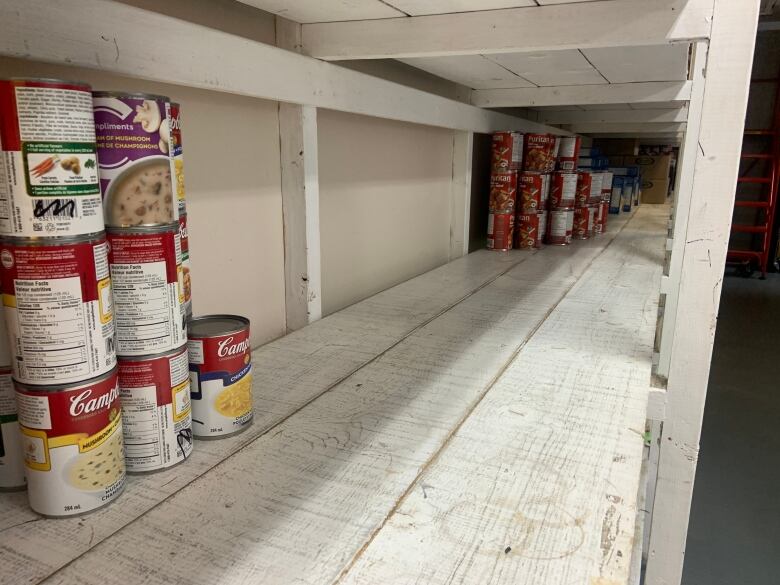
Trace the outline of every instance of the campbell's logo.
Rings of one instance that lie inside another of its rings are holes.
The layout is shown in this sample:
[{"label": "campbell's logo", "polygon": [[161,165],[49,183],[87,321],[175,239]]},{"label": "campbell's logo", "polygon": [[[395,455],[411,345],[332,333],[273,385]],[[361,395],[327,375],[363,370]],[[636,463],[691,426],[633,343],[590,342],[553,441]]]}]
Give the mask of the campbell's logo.
[{"label": "campbell's logo", "polygon": [[181,240],[188,239],[188,230],[187,225],[185,221],[183,221],[179,223],[179,232],[180,238]]},{"label": "campbell's logo", "polygon": [[4,268],[9,269],[13,267],[14,263],[14,259],[13,255],[11,251],[7,249],[3,249],[0,253],[0,262]]},{"label": "campbell's logo", "polygon": [[233,356],[241,354],[245,352],[249,349],[249,338],[237,343],[233,343],[235,339],[231,336],[218,343],[218,350],[217,352],[219,357]]},{"label": "campbell's logo", "polygon": [[70,407],[69,411],[72,417],[78,416],[82,414],[87,414],[110,407],[119,397],[119,388],[118,383],[108,392],[96,398],[92,398],[93,389],[86,389],[76,396],[70,398]]}]

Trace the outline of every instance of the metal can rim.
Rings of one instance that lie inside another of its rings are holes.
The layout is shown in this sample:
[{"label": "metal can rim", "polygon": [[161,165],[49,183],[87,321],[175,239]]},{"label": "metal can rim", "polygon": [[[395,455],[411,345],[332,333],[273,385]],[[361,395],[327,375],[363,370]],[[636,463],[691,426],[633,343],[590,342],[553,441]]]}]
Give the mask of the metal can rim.
[{"label": "metal can rim", "polygon": [[105,239],[106,231],[99,231],[80,235],[58,236],[52,236],[48,237],[42,236],[3,236],[0,241],[3,245],[26,246],[58,246],[70,244],[88,243]]},{"label": "metal can rim", "polygon": [[92,386],[104,381],[114,376],[118,375],[118,365],[116,365],[107,372],[80,382],[76,382],[68,384],[52,384],[40,385],[25,383],[13,379],[16,392],[20,389],[27,392],[51,393],[55,393],[76,390],[88,386]]},{"label": "metal can rim", "polygon": [[92,92],[93,97],[114,97],[119,98],[144,99],[162,101],[170,103],[171,99],[167,96],[141,92],[126,92],[110,90],[98,90]]},{"label": "metal can rim", "polygon": [[109,234],[114,235],[139,235],[165,233],[172,231],[179,232],[179,221],[174,221],[161,224],[154,224],[130,226],[107,226],[105,231]]},{"label": "metal can rim", "polygon": [[[250,327],[250,320],[245,317],[233,314],[214,314],[210,315],[205,315],[191,318],[187,320],[188,339],[208,339],[220,336],[233,334],[245,331]],[[198,322],[204,322],[217,319],[233,319],[244,324],[240,327],[209,335],[199,335],[193,332],[192,324]]]}]

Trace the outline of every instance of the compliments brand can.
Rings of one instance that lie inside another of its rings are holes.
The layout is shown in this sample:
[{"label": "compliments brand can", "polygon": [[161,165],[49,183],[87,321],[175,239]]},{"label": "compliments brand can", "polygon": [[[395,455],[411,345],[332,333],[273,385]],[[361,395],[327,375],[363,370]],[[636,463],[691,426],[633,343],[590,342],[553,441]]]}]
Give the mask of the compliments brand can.
[{"label": "compliments brand can", "polygon": [[106,375],[75,385],[60,385],[35,388],[16,382],[16,392],[21,438],[27,475],[29,502],[33,510],[45,516],[57,517],[77,515],[94,510],[112,501],[120,494],[125,482],[125,466],[122,436],[122,422],[117,373],[115,369]]},{"label": "compliments brand can", "polygon": [[503,172],[509,170],[518,170],[522,167],[523,149],[523,134],[516,132],[497,132],[492,135],[492,158],[491,167],[494,172]]},{"label": "compliments brand can", "polygon": [[558,208],[574,207],[577,190],[577,179],[578,177],[576,173],[570,173],[556,172],[551,175],[550,202],[550,207],[554,209]]},{"label": "compliments brand can", "polygon": [[515,245],[519,249],[526,249],[539,248],[541,243],[543,222],[546,218],[540,214],[534,213],[527,214],[522,213],[517,216],[516,222],[517,224]]},{"label": "compliments brand can", "polygon": [[97,164],[95,131],[92,114],[91,88],[86,84],[55,80],[12,79],[0,81],[0,235],[25,237],[42,236],[72,236],[93,233],[103,230],[103,214]]},{"label": "compliments brand can", "polygon": [[525,134],[523,170],[527,171],[544,173],[548,173],[553,171],[555,167],[555,163],[557,140],[555,136],[548,134]]},{"label": "compliments brand can", "polygon": [[117,354],[124,357],[147,355],[169,351],[181,347],[187,340],[185,322],[181,262],[182,258],[178,223],[157,227],[109,228],[107,236],[109,245],[109,263],[113,285],[115,314]]},{"label": "compliments brand can", "polygon": [[518,176],[517,171],[512,170],[503,172],[493,172],[491,175],[489,209],[492,211],[511,211],[515,209],[518,183]]},{"label": "compliments brand can", "polygon": [[581,207],[589,204],[591,193],[592,177],[591,172],[581,171],[577,173],[577,184],[575,200],[575,206]]},{"label": "compliments brand can", "polygon": [[188,318],[192,316],[192,304],[191,277],[187,215],[184,214],[179,216],[179,233],[182,258],[181,267],[181,278],[184,300],[184,306],[185,314]]},{"label": "compliments brand can", "polygon": [[590,237],[591,229],[590,224],[591,212],[589,207],[576,207],[574,210],[572,237],[575,239],[587,239]]},{"label": "compliments brand can", "polygon": [[213,315],[195,318],[189,321],[189,337],[188,344],[192,407],[193,432],[195,437],[205,439],[223,437],[242,431],[251,424],[253,413],[251,353],[249,331],[249,320],[243,317],[231,315]]},{"label": "compliments brand can", "polygon": [[0,491],[14,491],[23,490],[26,486],[23,457],[14,389],[10,368],[0,368]]},{"label": "compliments brand can", "polygon": [[488,216],[487,243],[487,248],[492,250],[503,251],[512,250],[514,228],[515,212],[490,212]]},{"label": "compliments brand can", "polygon": [[522,172],[518,178],[519,208],[520,212],[525,214],[532,213],[536,213],[540,210],[547,208],[548,201],[550,190],[550,176],[545,174]]},{"label": "compliments brand can", "polygon": [[105,225],[115,227],[168,224],[178,219],[178,203],[175,199],[171,175],[172,161],[170,154],[170,104],[168,98],[154,95],[105,92],[93,92],[95,127],[100,168],[100,179],[104,200]]},{"label": "compliments brand can", "polygon": [[105,236],[101,233],[60,239],[55,244],[50,240],[11,238],[4,240],[0,248],[0,265],[4,310],[11,345],[13,373],[16,381],[28,384],[77,383],[113,370],[116,363],[111,284],[108,265],[108,248]]},{"label": "compliments brand can", "polygon": [[546,238],[547,244],[558,245],[567,245],[571,243],[573,230],[574,214],[574,208],[562,208],[558,209],[554,209],[549,212],[549,223]]},{"label": "compliments brand can", "polygon": [[193,449],[189,367],[187,346],[161,355],[120,358],[118,368],[127,472],[150,472],[170,467],[185,460]]},{"label": "compliments brand can", "polygon": [[571,172],[575,171],[577,167],[581,143],[581,136],[563,136],[559,138],[559,147],[557,159],[557,169],[560,171]]},{"label": "compliments brand can", "polygon": [[179,217],[186,214],[186,194],[184,180],[184,161],[183,157],[180,104],[174,102],[170,104],[170,153],[171,157],[174,187]]}]

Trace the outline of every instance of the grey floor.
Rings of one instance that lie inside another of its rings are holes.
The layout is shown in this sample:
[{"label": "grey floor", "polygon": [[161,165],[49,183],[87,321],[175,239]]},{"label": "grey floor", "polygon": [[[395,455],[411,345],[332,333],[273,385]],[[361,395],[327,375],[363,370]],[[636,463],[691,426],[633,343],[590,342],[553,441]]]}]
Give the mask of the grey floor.
[{"label": "grey floor", "polygon": [[700,458],[695,485],[684,572],[683,585],[780,585],[780,275],[770,275],[766,281],[727,276],[724,284],[702,434]]}]

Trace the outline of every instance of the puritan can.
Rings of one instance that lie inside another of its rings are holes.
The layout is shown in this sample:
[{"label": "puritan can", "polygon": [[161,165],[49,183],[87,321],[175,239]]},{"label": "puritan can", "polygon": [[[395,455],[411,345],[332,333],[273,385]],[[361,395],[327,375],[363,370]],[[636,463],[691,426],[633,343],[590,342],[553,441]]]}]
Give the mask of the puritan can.
[{"label": "puritan can", "polygon": [[25,384],[71,384],[93,378],[112,370],[116,363],[114,340],[113,297],[108,265],[108,247],[105,234],[97,234],[56,239],[9,238],[3,241],[0,250],[3,302],[12,354],[12,366],[15,379]]},{"label": "puritan can", "polygon": [[546,243],[554,245],[567,245],[571,243],[572,238],[574,215],[574,208],[560,208],[549,211],[549,223],[546,238]]},{"label": "puritan can", "polygon": [[491,173],[489,207],[490,211],[514,211],[516,204],[518,182],[518,173],[514,169],[509,171],[499,172],[495,171]]},{"label": "puritan can", "polygon": [[186,214],[186,195],[183,170],[184,162],[183,155],[182,140],[180,104],[173,102],[170,105],[170,151],[172,166],[172,173],[179,217]]},{"label": "puritan can", "polygon": [[589,207],[576,207],[574,210],[574,218],[573,223],[572,238],[577,239],[588,239],[590,236],[591,230],[590,226],[591,212]]},{"label": "puritan can", "polygon": [[515,247],[519,249],[525,249],[540,248],[542,234],[541,229],[541,223],[544,218],[539,213],[522,213],[517,215],[516,224],[516,236]]},{"label": "puritan can", "polygon": [[110,92],[93,92],[94,116],[105,221],[106,226],[119,227],[159,225],[168,224],[178,219],[178,203],[175,199],[171,174],[172,164],[170,154],[170,103],[167,97],[153,95]]},{"label": "puritan can", "polygon": [[154,471],[170,467],[185,460],[193,449],[188,348],[183,347],[161,355],[143,356],[119,359],[118,371],[123,423],[126,467],[128,472],[133,473]]},{"label": "puritan can", "polygon": [[15,383],[21,439],[27,475],[29,502],[32,509],[45,516],[56,517],[71,516],[89,512],[109,503],[121,493],[125,480],[125,466],[117,369],[107,374],[79,384],[36,387]]},{"label": "puritan can", "polygon": [[519,211],[524,214],[535,213],[547,207],[547,201],[549,194],[549,175],[536,173],[524,172],[519,175],[518,184]]},{"label": "puritan can", "polygon": [[0,492],[7,491],[17,491],[25,489],[26,483],[24,464],[18,420],[16,400],[10,367],[0,368]]},{"label": "puritan can", "polygon": [[184,300],[181,264],[182,257],[178,222],[157,227],[109,228],[107,236],[109,245],[109,264],[111,273],[114,299],[117,355],[125,357],[147,355],[169,351],[182,346],[186,341],[186,321],[184,315]]},{"label": "puritan can", "polygon": [[563,136],[559,138],[559,146],[557,158],[557,169],[560,171],[569,172],[576,171],[581,143],[581,136]]},{"label": "puritan can", "polygon": [[186,318],[192,317],[191,269],[190,264],[189,243],[187,217],[187,213],[179,216],[179,231],[181,252],[182,256],[181,271],[181,276],[184,301],[184,307]]},{"label": "puritan can", "polygon": [[577,189],[577,173],[570,173],[556,172],[551,175],[550,200],[550,209],[574,207]]},{"label": "puritan can", "polygon": [[509,170],[518,170],[522,167],[523,149],[523,134],[519,132],[495,132],[492,136],[492,158],[491,167],[494,172],[503,172]]},{"label": "puritan can", "polygon": [[251,353],[250,343],[249,320],[243,317],[231,315],[210,315],[189,320],[189,337],[188,344],[192,407],[193,432],[196,438],[219,438],[242,431],[251,424],[253,415]]},{"label": "puritan can", "polygon": [[590,195],[588,203],[590,205],[592,205],[600,202],[602,195],[603,173],[599,172],[591,172],[591,180]]},{"label": "puritan can", "polygon": [[103,214],[97,164],[95,131],[92,114],[91,88],[87,84],[57,80],[32,79],[0,80],[0,235],[25,237],[44,236],[75,236],[103,231]]},{"label": "puritan can", "polygon": [[550,134],[525,134],[523,170],[528,171],[544,173],[552,172],[555,167],[557,138]]},{"label": "puritan can", "polygon": [[490,212],[488,216],[487,243],[487,248],[493,250],[502,251],[512,250],[514,228],[514,224],[515,216],[514,212]]},{"label": "puritan can", "polygon": [[584,207],[588,205],[591,197],[592,173],[585,171],[579,171],[577,174],[577,184],[575,200],[575,206]]},{"label": "puritan can", "polygon": [[601,234],[602,232],[601,211],[602,205],[601,201],[597,204],[589,206],[591,211],[590,225],[591,229],[591,234],[594,235]]}]

